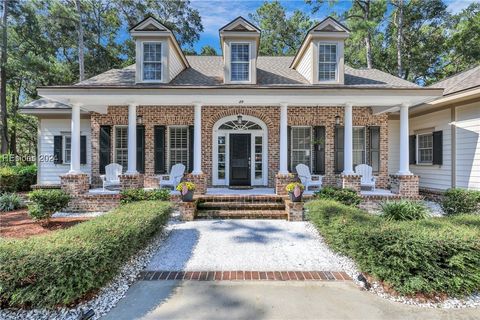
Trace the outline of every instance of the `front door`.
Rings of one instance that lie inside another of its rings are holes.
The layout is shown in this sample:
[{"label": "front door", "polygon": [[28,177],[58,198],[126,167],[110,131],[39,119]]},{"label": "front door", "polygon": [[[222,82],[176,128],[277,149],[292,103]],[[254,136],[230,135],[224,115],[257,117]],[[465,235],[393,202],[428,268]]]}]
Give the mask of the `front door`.
[{"label": "front door", "polygon": [[251,134],[230,134],[230,142],[229,140],[230,148],[230,185],[235,186],[249,186],[251,182],[250,179],[251,174],[250,171],[250,161],[251,153],[250,149],[251,141]]}]

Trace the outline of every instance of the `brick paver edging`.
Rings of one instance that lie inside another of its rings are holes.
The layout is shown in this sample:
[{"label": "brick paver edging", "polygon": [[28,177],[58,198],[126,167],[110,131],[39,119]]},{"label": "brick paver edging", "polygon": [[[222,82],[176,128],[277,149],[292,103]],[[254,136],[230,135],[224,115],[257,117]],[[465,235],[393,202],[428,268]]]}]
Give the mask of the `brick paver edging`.
[{"label": "brick paver edging", "polygon": [[149,281],[154,280],[186,280],[209,281],[242,281],[259,280],[282,281],[340,281],[353,280],[344,272],[316,271],[141,271],[138,277],[139,280],[145,280]]}]

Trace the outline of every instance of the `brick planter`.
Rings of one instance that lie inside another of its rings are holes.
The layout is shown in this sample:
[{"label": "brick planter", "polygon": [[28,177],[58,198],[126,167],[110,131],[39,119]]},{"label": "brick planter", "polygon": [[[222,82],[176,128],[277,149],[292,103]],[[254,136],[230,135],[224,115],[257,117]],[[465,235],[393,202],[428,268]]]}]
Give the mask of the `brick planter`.
[{"label": "brick planter", "polygon": [[285,189],[288,184],[294,182],[301,182],[296,174],[277,174],[275,178],[275,191],[277,195],[285,196],[289,194],[288,193]]},{"label": "brick planter", "polygon": [[144,176],[144,187],[147,188],[159,188],[159,180],[160,180],[159,176]]},{"label": "brick planter", "polygon": [[61,182],[61,189],[66,192],[72,195],[76,195],[81,194],[88,192],[89,188],[89,180],[88,175],[83,173],[77,174],[66,174],[60,176]]},{"label": "brick planter", "polygon": [[304,219],[304,202],[293,202],[289,200],[285,200],[285,209],[288,216],[288,221],[303,221]]},{"label": "brick planter", "polygon": [[197,209],[197,204],[198,200],[195,199],[194,201],[190,202],[184,202],[182,201],[178,202],[178,208],[180,212],[180,216],[182,221],[192,221],[194,220]]},{"label": "brick planter", "polygon": [[124,174],[120,175],[120,182],[121,190],[133,189],[142,188],[144,187],[143,175],[138,173],[136,174]]},{"label": "brick planter", "polygon": [[354,190],[358,193],[360,193],[361,189],[360,183],[361,177],[362,176],[354,174],[350,175],[347,175],[341,174],[338,179],[337,184],[338,187],[345,189],[350,189]]},{"label": "brick planter", "polygon": [[390,175],[390,184],[391,192],[407,198],[419,198],[419,176],[415,175]]},{"label": "brick planter", "polygon": [[81,194],[73,197],[65,211],[74,212],[104,212],[109,211],[119,206],[121,197],[119,194],[90,194]]},{"label": "brick planter", "polygon": [[198,175],[189,173],[191,174],[186,174],[182,180],[183,181],[193,182],[196,186],[195,194],[198,195],[202,195],[206,194],[207,188],[207,175],[205,174],[198,174]]}]

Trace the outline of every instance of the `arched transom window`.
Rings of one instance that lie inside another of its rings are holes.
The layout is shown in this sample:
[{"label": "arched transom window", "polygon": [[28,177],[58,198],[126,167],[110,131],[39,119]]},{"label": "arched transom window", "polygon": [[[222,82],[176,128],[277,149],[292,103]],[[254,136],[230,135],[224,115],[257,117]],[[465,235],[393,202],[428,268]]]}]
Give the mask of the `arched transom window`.
[{"label": "arched transom window", "polygon": [[242,120],[240,116],[238,120],[228,121],[223,124],[219,127],[219,129],[224,130],[261,130],[262,128],[260,125],[252,121],[246,120]]}]

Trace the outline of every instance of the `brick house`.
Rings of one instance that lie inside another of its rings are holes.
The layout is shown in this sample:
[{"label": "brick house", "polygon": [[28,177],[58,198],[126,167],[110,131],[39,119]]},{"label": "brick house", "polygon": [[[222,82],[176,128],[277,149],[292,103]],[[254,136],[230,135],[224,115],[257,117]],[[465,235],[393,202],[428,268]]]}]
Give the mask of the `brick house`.
[{"label": "brick house", "polygon": [[[359,188],[359,177],[354,174],[354,166],[364,163],[369,164],[377,177],[377,187],[409,195],[418,195],[418,176],[411,174],[409,167],[409,108],[440,98],[444,89],[422,87],[375,69],[354,69],[344,64],[344,42],[350,31],[332,17],[327,18],[309,30],[295,57],[283,56],[273,57],[257,56],[261,30],[240,16],[219,30],[223,56],[185,56],[171,31],[151,16],[129,30],[136,44],[136,64],[122,69],[114,69],[73,85],[37,88],[41,99],[26,105],[23,111],[39,117],[38,154],[49,160],[39,162],[38,184],[73,184],[98,186],[106,165],[114,162],[123,165],[122,186],[158,187],[158,175],[168,173],[173,164],[184,163],[188,172],[186,178],[197,182],[201,194],[207,187],[226,186],[259,186],[275,188],[279,194],[299,163],[306,164],[314,173],[323,175],[323,184]],[[394,153],[395,172],[389,171],[390,158]],[[395,132],[391,131],[389,118],[398,121]],[[392,144],[392,134],[399,143]]]}]

